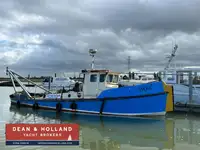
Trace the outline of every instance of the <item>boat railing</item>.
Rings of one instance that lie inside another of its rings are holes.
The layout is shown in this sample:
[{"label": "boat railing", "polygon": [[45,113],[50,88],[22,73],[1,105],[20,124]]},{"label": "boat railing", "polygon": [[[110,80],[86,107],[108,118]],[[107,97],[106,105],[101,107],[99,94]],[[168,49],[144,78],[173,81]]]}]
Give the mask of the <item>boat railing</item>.
[{"label": "boat railing", "polygon": [[[194,85],[193,87],[194,89],[199,99],[200,99],[200,90],[198,90]],[[199,102],[200,104],[200,101]]]},{"label": "boat railing", "polygon": [[[135,72],[133,73],[126,73],[122,75],[120,81],[128,81],[132,80],[145,81],[160,80],[159,79],[167,82],[168,81],[173,81],[179,84],[189,84],[186,82],[189,82],[189,72],[180,72],[172,73],[174,72],[164,73],[162,72],[156,73],[149,72],[151,73],[145,72]],[[195,76],[197,75],[192,74],[192,80],[193,84],[198,85],[200,85],[200,75]],[[179,81],[177,80],[179,77]]]},{"label": "boat railing", "polygon": [[29,79],[28,79],[13,71],[9,69],[8,68],[7,66],[6,70],[6,74],[9,75],[10,78],[12,82],[15,93],[17,93],[16,87],[15,85],[15,81],[18,83],[25,93],[29,98],[34,98],[30,93],[19,79],[19,77],[25,80],[26,81],[31,83],[37,87],[45,91],[45,92],[52,93],[50,90],[46,89],[43,87],[35,83]]},{"label": "boat railing", "polygon": [[156,80],[160,81],[160,76],[156,73],[150,73],[136,72],[131,72],[133,73],[129,72],[131,73],[126,73],[123,75],[121,75],[121,77],[120,81],[128,81],[132,80],[145,81],[151,81]]},{"label": "boat railing", "polygon": [[[162,72],[158,72],[158,76],[162,79],[161,80],[168,84],[174,85],[175,93],[175,95],[181,102],[184,94],[185,98],[188,96],[188,103],[200,103],[200,70],[199,72],[191,70],[183,70],[181,71],[172,71]],[[134,74],[138,76],[140,75],[143,76],[151,76],[155,75],[154,73],[150,72],[151,73],[145,72],[135,72]],[[147,81],[148,83],[151,81],[146,80],[145,84]],[[143,81],[141,79],[140,81],[136,81],[138,82]],[[128,73],[127,75],[129,75]],[[129,81],[128,79],[127,81]],[[144,82],[140,82],[142,83]]]}]

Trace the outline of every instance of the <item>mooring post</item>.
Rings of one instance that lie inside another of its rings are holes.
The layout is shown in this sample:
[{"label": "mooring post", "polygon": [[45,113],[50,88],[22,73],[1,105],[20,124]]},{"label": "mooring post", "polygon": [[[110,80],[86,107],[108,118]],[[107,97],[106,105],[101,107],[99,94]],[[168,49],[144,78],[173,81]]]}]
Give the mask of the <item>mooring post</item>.
[{"label": "mooring post", "polygon": [[[28,79],[30,79],[30,74],[28,74]],[[28,84],[29,86],[29,82],[28,80]]]},{"label": "mooring post", "polygon": [[180,73],[178,70],[176,73],[175,71],[176,80],[176,84],[180,84],[180,75],[179,77]]},{"label": "mooring post", "polygon": [[189,71],[189,103],[192,104],[193,90],[193,82],[192,71]]},{"label": "mooring post", "polygon": [[10,74],[8,72],[8,67],[6,67],[6,75]]},{"label": "mooring post", "polygon": [[49,90],[51,89],[50,85],[51,87],[51,77],[49,75],[49,86],[48,84]]},{"label": "mooring post", "polygon": [[188,120],[189,122],[189,127],[190,131],[189,129],[188,140],[188,144],[192,144],[193,140],[192,139],[194,130],[193,121],[194,120]]}]

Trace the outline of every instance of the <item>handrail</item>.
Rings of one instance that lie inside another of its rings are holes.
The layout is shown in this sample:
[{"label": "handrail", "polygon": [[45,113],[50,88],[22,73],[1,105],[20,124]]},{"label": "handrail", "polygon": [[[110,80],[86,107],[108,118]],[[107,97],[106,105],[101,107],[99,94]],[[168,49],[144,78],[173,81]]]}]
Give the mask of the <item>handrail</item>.
[{"label": "handrail", "polygon": [[29,98],[33,98],[32,97],[30,94],[23,85],[18,78],[14,76],[12,72],[9,70],[8,71],[9,75],[11,75],[18,83],[25,92]]},{"label": "handrail", "polygon": [[193,88],[194,88],[196,93],[199,97],[200,99],[200,94],[196,87],[194,85]]},{"label": "handrail", "polygon": [[[37,87],[40,88],[49,93],[53,93],[49,90],[45,89],[45,88],[38,85],[32,81],[24,77],[13,71],[9,69],[8,68],[7,66],[6,70],[6,74],[10,76],[13,86],[13,87],[15,91],[15,94],[17,92],[16,89],[14,81],[15,80],[17,81],[20,86],[24,91],[29,98],[33,98],[30,94],[26,89],[26,88],[23,84],[18,78],[19,77],[20,77],[29,82],[33,84]],[[13,79],[14,77],[14,80]]]},{"label": "handrail", "polygon": [[11,73],[18,76],[22,78],[28,82],[32,83],[33,84],[39,88],[40,88],[49,93],[53,93],[51,91],[41,86],[40,86],[32,81],[26,78],[11,70],[7,68],[7,72],[10,73]]}]

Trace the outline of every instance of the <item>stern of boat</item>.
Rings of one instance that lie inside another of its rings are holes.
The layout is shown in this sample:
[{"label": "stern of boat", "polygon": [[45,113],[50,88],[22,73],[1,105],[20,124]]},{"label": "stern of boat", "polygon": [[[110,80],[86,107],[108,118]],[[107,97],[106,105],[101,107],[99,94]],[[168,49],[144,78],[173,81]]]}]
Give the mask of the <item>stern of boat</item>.
[{"label": "stern of boat", "polygon": [[27,96],[21,92],[17,92],[9,95],[11,102],[12,103],[16,103],[17,101],[27,99]]},{"label": "stern of boat", "polygon": [[18,98],[18,95],[20,94],[14,93],[9,95],[11,103],[16,103]]},{"label": "stern of boat", "polygon": [[174,90],[172,85],[166,84],[164,81],[163,84],[164,92],[168,93],[167,94],[166,110],[166,112],[170,112],[174,111]]}]

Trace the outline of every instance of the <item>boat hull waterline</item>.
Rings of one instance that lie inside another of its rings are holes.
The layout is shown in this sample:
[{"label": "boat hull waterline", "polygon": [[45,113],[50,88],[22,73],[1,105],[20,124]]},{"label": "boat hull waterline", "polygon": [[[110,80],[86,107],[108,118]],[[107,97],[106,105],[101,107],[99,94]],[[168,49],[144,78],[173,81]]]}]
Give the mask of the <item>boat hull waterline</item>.
[{"label": "boat hull waterline", "polygon": [[[23,105],[32,107],[36,108],[46,109],[50,109],[58,111],[69,111],[74,112],[94,114],[101,115],[124,116],[156,116],[165,115],[169,111],[173,111],[173,91],[172,87],[168,85],[161,81],[155,82],[144,84],[133,86],[129,86],[117,88],[109,89],[102,91],[97,98],[81,98],[71,99],[48,99],[44,98],[36,99],[29,98],[23,94],[14,94],[10,95],[11,103],[17,104],[17,106]],[[171,87],[167,89],[166,87]],[[172,92],[169,92],[170,89]]]}]

